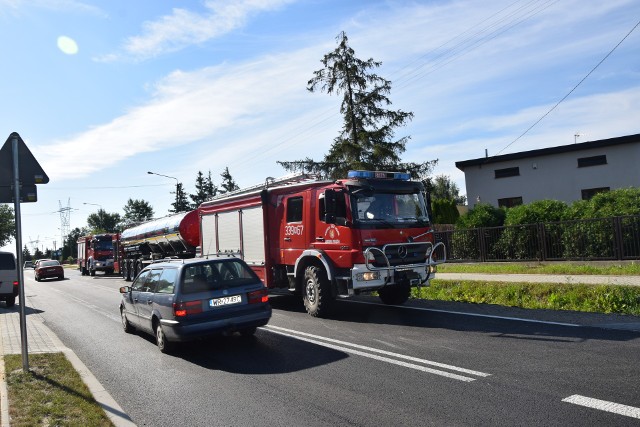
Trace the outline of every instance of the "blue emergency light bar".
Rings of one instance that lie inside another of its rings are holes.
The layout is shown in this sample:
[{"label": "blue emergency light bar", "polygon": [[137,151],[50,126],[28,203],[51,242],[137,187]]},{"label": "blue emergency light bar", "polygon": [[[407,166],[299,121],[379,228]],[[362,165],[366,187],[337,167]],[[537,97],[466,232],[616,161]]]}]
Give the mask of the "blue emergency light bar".
[{"label": "blue emergency light bar", "polygon": [[401,172],[374,171],[352,170],[348,172],[348,178],[357,179],[382,179],[399,180],[408,181],[410,178],[410,174]]}]

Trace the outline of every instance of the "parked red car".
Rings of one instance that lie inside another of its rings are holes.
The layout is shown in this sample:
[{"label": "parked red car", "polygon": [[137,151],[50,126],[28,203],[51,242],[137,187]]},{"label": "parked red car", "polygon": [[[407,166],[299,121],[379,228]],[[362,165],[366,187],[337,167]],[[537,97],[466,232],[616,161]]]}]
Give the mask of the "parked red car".
[{"label": "parked red car", "polygon": [[35,270],[35,280],[40,281],[43,279],[50,278],[54,277],[60,280],[64,280],[64,271],[62,266],[58,261],[54,260],[43,260],[38,262]]}]

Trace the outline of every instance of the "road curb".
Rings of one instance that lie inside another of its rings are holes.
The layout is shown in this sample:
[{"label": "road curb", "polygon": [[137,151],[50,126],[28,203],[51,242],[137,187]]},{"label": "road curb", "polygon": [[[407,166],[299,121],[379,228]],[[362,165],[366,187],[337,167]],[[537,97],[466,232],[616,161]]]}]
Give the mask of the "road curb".
[{"label": "road curb", "polygon": [[[89,389],[97,403],[101,406],[112,423],[117,427],[136,427],[136,425],[113,398],[75,353],[69,348],[39,319],[34,316],[28,316],[27,322],[31,325],[27,329],[36,329],[41,335],[44,334],[50,341],[53,344],[47,353],[62,352],[67,358]],[[3,337],[4,334],[0,334],[0,353],[2,356],[0,359],[0,427],[9,427],[10,423],[7,386],[4,362],[5,349],[6,349]],[[16,313],[2,313],[0,316],[0,328],[7,329],[7,320],[9,316],[18,317]],[[31,341],[28,332],[27,339]],[[43,353],[43,351],[37,351],[37,353]]]}]

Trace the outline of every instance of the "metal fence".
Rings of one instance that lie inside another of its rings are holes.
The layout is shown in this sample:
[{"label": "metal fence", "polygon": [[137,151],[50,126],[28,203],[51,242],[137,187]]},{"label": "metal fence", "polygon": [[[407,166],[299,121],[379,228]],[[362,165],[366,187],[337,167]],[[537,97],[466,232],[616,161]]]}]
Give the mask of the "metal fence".
[{"label": "metal fence", "polygon": [[514,226],[488,227],[469,229],[435,231],[436,242],[444,242],[447,250],[447,260],[454,262],[524,261],[581,260],[631,260],[640,259],[640,215],[532,224]]}]

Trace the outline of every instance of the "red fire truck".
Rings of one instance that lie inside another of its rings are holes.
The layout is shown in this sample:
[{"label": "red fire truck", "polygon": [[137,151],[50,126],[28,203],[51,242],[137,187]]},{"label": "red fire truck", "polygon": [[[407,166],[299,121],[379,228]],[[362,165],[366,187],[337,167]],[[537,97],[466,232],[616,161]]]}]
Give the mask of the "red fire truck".
[{"label": "red fire truck", "polygon": [[191,258],[196,256],[196,248],[199,244],[200,234],[197,209],[186,213],[180,213],[149,221],[121,231],[119,240],[114,241],[116,255],[116,269],[125,280],[132,280],[147,265],[156,260],[169,257],[176,258]]},{"label": "red fire truck", "polygon": [[95,276],[96,271],[102,271],[106,274],[111,274],[114,270],[114,252],[112,242],[113,234],[99,234],[97,235],[89,235],[80,237],[77,241],[78,251],[78,266],[81,271],[82,275],[87,275]]},{"label": "red fire truck", "polygon": [[235,255],[247,262],[270,289],[287,289],[301,295],[307,312],[313,316],[325,316],[335,298],[376,290],[382,301],[388,304],[403,304],[409,298],[411,286],[428,286],[438,264],[447,260],[443,243],[434,244],[425,198],[425,191],[421,183],[409,181],[409,174],[394,172],[366,171],[350,171],[347,178],[335,182],[319,180],[306,176],[293,176],[220,196],[199,205],[201,256]]}]

